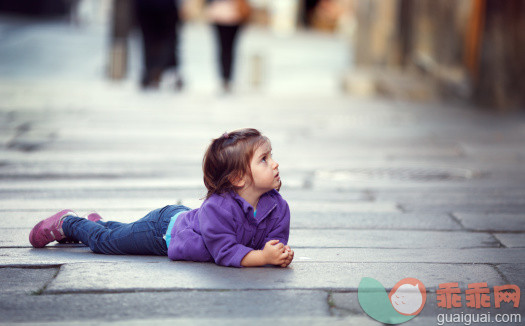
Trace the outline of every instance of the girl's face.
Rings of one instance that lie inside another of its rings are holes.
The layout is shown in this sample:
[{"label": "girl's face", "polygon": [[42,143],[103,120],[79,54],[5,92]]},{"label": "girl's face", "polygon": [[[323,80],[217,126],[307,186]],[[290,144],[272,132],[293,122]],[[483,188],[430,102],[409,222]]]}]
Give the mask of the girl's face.
[{"label": "girl's face", "polygon": [[278,169],[279,165],[272,157],[272,149],[270,143],[267,142],[258,147],[253,156],[250,165],[253,180],[245,180],[246,186],[256,193],[257,195],[261,195],[271,190],[279,187],[280,183],[280,178]]}]

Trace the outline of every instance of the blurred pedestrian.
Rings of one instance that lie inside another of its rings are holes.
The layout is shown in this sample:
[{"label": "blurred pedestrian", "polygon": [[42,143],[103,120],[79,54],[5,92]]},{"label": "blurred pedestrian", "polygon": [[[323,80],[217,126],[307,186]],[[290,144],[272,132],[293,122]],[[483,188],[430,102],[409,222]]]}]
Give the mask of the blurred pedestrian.
[{"label": "blurred pedestrian", "polygon": [[180,90],[183,86],[183,82],[179,70],[179,51],[178,47],[179,39],[178,34],[180,27],[180,22],[177,3],[176,0],[135,0],[136,15],[142,35],[143,45],[143,68],[141,80],[141,86],[144,88],[158,88],[164,73],[168,71],[174,75],[175,83],[175,87]]},{"label": "blurred pedestrian", "polygon": [[215,32],[217,43],[219,69],[222,82],[222,87],[225,92],[230,92],[234,65],[235,65],[235,48],[239,33],[243,25],[249,17],[251,10],[247,0],[207,0],[208,4],[207,13],[208,19],[213,26]]}]

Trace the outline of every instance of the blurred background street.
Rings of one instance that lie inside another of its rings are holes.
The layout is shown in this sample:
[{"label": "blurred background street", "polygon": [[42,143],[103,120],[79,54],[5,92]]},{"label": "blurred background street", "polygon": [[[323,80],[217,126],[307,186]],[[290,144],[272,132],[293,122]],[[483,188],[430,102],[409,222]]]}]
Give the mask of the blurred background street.
[{"label": "blurred background street", "polygon": [[[226,89],[220,79],[214,30],[205,20],[205,3],[190,0],[181,3],[182,26],[179,33],[180,65],[176,75],[167,70],[157,87],[142,87],[142,40],[129,1],[45,1],[29,6],[0,0],[0,267],[0,324],[22,323],[133,324],[265,324],[276,322],[302,324],[380,325],[362,311],[356,295],[362,277],[376,278],[388,291],[402,278],[413,277],[423,281],[428,292],[424,310],[406,325],[435,325],[438,313],[524,313],[522,306],[476,309],[464,307],[451,310],[437,307],[436,291],[441,283],[458,282],[463,292],[470,283],[487,282],[489,288],[510,283],[525,289],[525,125],[523,81],[517,76],[524,71],[523,40],[524,1],[460,1],[283,1],[278,4],[260,0],[250,2],[253,12],[239,35],[231,89]],[[32,249],[27,234],[37,221],[67,207],[82,215],[95,210],[108,220],[133,221],[155,208],[178,203],[197,208],[205,194],[201,168],[202,157],[209,141],[227,131],[245,127],[257,128],[270,138],[283,182],[282,195],[290,204],[292,215],[290,246],[295,249],[295,260],[287,270],[269,267],[245,269],[223,268],[210,263],[172,262],[167,257],[97,256],[81,245],[52,245],[42,249]],[[176,78],[183,77],[184,87],[176,88]]]}]

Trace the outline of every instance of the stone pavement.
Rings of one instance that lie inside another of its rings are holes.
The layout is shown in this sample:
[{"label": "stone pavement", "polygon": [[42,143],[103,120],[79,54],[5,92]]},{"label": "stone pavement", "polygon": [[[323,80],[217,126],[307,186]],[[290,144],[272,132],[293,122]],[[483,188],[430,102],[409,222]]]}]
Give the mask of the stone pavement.
[{"label": "stone pavement", "polygon": [[[523,308],[510,307],[473,309],[464,307],[450,310],[438,308],[436,290],[441,283],[458,282],[463,292],[470,283],[486,282],[489,287],[513,283],[525,290],[525,116],[521,114],[496,115],[460,105],[424,104],[347,97],[337,92],[337,72],[344,69],[345,43],[327,35],[301,34],[291,39],[275,39],[265,31],[254,29],[245,32],[241,53],[266,51],[268,77],[262,90],[249,89],[243,77],[250,64],[240,62],[238,91],[233,96],[217,96],[214,86],[211,39],[205,26],[186,25],[184,40],[185,73],[190,81],[186,92],[176,94],[164,89],[156,94],[136,91],[137,43],[132,44],[131,78],[116,85],[103,80],[105,28],[98,26],[75,28],[61,22],[30,22],[4,18],[0,23],[0,162],[0,324],[120,324],[131,325],[179,323],[193,325],[224,324],[379,325],[362,311],[357,299],[357,288],[362,277],[374,277],[389,290],[402,278],[417,277],[428,289],[426,308],[406,325],[436,325],[439,313],[524,313]],[[281,192],[291,205],[292,221],[290,244],[295,250],[295,260],[288,269],[268,267],[239,269],[220,267],[210,263],[173,262],[164,257],[108,256],[94,254],[81,245],[52,245],[42,249],[32,249],[27,238],[34,223],[62,208],[74,208],[80,215],[95,209],[108,220],[133,221],[155,208],[175,202],[197,208],[204,193],[200,164],[210,138],[247,125],[262,130],[271,140],[284,184]]]}]

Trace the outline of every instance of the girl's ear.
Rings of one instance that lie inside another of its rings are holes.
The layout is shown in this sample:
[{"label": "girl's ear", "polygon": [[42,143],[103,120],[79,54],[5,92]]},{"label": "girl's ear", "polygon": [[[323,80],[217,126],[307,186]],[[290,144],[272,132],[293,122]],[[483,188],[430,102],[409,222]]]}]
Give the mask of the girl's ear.
[{"label": "girl's ear", "polygon": [[233,178],[230,181],[232,185],[238,188],[243,188],[245,186],[246,182],[244,177],[237,176]]}]

